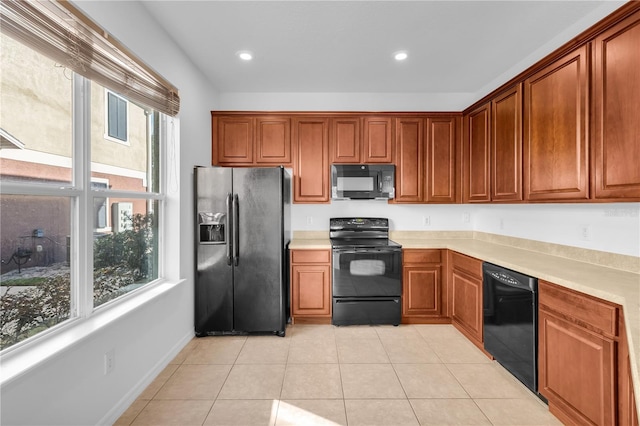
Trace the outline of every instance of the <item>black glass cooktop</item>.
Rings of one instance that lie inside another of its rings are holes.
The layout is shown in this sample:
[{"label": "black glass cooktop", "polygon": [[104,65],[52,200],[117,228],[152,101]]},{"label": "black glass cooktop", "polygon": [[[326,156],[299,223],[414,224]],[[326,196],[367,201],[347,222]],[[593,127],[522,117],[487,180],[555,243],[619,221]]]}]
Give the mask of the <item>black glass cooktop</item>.
[{"label": "black glass cooktop", "polygon": [[337,248],[353,247],[364,248],[370,247],[372,248],[391,247],[400,248],[401,245],[391,240],[387,239],[362,239],[355,238],[351,239],[331,239],[332,247]]}]

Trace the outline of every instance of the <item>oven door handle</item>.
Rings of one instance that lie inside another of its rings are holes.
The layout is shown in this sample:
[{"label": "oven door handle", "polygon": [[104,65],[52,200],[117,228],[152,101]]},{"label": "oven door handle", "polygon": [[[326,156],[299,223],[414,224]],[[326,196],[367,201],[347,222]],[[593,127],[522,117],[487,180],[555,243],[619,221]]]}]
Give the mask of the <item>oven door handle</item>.
[{"label": "oven door handle", "polygon": [[365,249],[333,249],[334,253],[345,254],[353,254],[358,253],[369,252],[369,250]]},{"label": "oven door handle", "polygon": [[385,303],[391,302],[400,303],[399,297],[389,297],[385,298],[383,297],[381,298],[359,298],[339,299],[335,299],[335,304],[351,304],[363,302],[387,302]]}]

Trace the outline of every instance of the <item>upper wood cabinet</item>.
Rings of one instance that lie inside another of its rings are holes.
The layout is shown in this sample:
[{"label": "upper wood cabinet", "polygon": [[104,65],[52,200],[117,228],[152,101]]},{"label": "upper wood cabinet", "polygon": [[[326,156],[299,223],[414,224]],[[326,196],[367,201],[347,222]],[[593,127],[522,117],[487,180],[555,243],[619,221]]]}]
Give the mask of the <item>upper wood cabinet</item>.
[{"label": "upper wood cabinet", "polygon": [[291,146],[290,123],[290,119],[285,117],[258,117],[256,120],[256,137],[255,141],[256,149],[256,156],[255,163],[262,165],[287,165],[291,164],[291,154],[292,150]]},{"label": "upper wood cabinet", "polygon": [[361,162],[362,142],[361,123],[362,119],[359,117],[342,117],[330,119],[330,139],[331,163],[338,163],[357,164]]},{"label": "upper wood cabinet", "polygon": [[426,121],[426,156],[425,179],[425,203],[457,203],[459,197],[457,172],[459,167],[458,157],[460,152],[459,142],[461,137],[460,132],[460,117],[442,116],[444,117],[428,117]]},{"label": "upper wood cabinet", "polygon": [[364,121],[364,129],[363,150],[362,163],[392,163],[392,146],[393,141],[392,124],[392,117],[379,117],[365,116]]},{"label": "upper wood cabinet", "polygon": [[291,125],[289,117],[271,116],[256,117],[252,116],[213,116],[212,117],[212,133],[213,137],[212,152],[212,165],[247,166],[258,165],[262,166],[277,165],[291,165],[292,157],[291,137],[290,132]]},{"label": "upper wood cabinet", "polygon": [[310,117],[306,118],[294,118],[292,135],[294,143],[294,177],[293,181],[294,191],[293,202],[304,203],[328,203],[330,199],[330,181],[329,146],[329,119],[321,117]]},{"label": "upper wood cabinet", "polygon": [[464,120],[463,192],[464,202],[513,201],[522,201],[522,106],[521,85],[519,84],[500,94],[496,98],[465,115]]},{"label": "upper wood cabinet", "polygon": [[640,167],[637,161],[640,157],[640,11],[636,13],[598,36],[593,43],[593,131],[592,138],[594,149],[594,194],[596,199],[617,198],[619,202],[628,199],[640,199]]},{"label": "upper wood cabinet", "polygon": [[532,201],[543,200],[584,200],[589,198],[588,135],[589,114],[588,103],[589,77],[588,46],[584,45],[526,79],[524,83],[524,179],[525,199]]},{"label": "upper wood cabinet", "polygon": [[491,102],[491,200],[496,201],[519,201],[523,199],[522,186],[522,104],[521,85],[519,84],[502,93]]},{"label": "upper wood cabinet", "polygon": [[395,202],[410,203],[424,203],[424,118],[405,117],[407,118],[395,118],[395,138],[396,152],[395,157],[396,161]]},{"label": "upper wood cabinet", "polygon": [[441,116],[411,117],[395,117],[395,132],[396,196],[394,202],[401,203],[454,203],[459,201],[460,192],[457,187],[460,181],[457,175],[459,169],[460,139],[460,117],[445,115]]},{"label": "upper wood cabinet", "polygon": [[477,108],[464,116],[463,172],[463,202],[466,203],[491,201],[490,177],[491,169],[491,151],[490,147],[491,129],[491,103],[489,102]]},{"label": "upper wood cabinet", "polygon": [[253,138],[254,130],[254,119],[251,117],[214,117],[212,119],[212,132],[213,136],[212,153],[212,164],[217,165],[230,164],[234,165],[239,164],[249,164],[253,163],[253,154],[254,142]]}]

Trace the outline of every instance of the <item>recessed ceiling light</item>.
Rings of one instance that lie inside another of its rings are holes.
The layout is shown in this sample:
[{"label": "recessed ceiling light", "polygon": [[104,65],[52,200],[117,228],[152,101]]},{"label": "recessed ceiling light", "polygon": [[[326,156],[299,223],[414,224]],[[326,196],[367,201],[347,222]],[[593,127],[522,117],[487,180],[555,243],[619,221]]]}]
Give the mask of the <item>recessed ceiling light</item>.
[{"label": "recessed ceiling light", "polygon": [[408,53],[405,51],[397,51],[399,52],[395,52],[393,56],[396,61],[402,61],[407,59],[408,57]]},{"label": "recessed ceiling light", "polygon": [[245,61],[250,61],[253,57],[252,53],[248,51],[240,51],[236,53],[239,58]]}]

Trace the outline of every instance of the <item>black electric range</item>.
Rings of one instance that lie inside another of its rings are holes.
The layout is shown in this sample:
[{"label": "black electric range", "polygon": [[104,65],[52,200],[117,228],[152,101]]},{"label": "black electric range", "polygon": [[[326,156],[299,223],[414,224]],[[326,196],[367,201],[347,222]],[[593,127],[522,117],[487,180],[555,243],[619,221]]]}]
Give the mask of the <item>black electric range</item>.
[{"label": "black electric range", "polygon": [[401,245],[389,239],[389,222],[387,218],[330,218],[330,236],[333,257],[332,268],[333,311],[332,322],[335,325],[389,324],[398,325],[401,319],[402,273],[402,249]]}]

